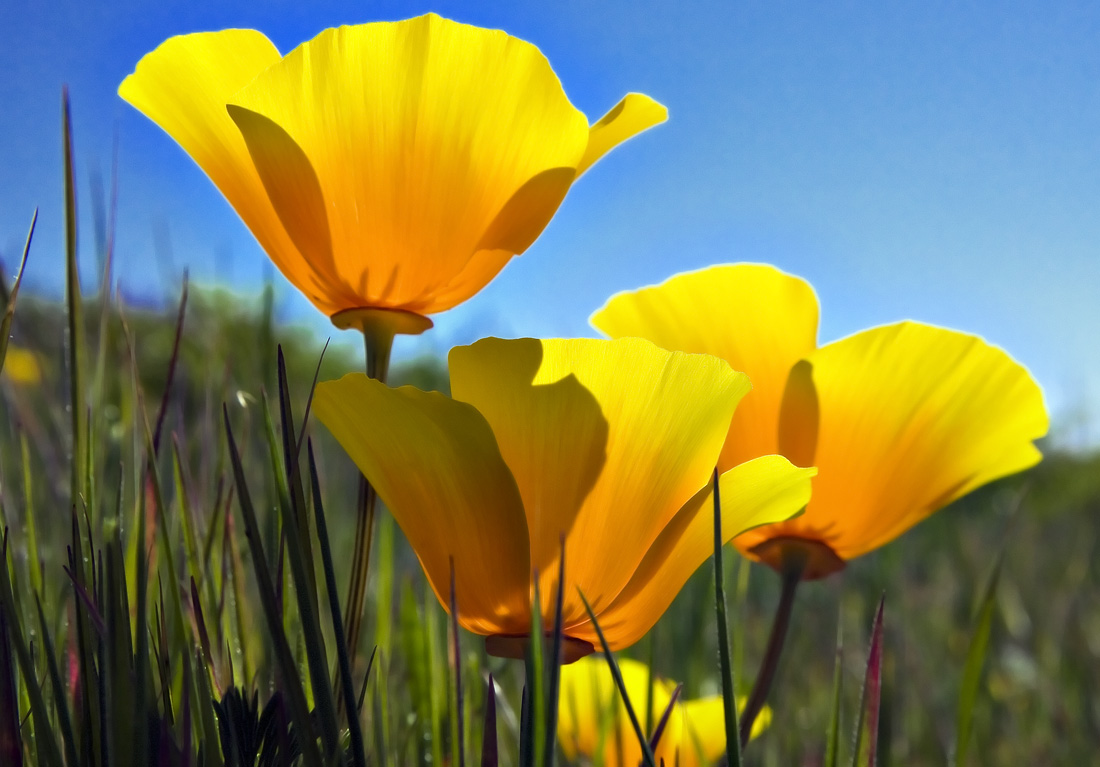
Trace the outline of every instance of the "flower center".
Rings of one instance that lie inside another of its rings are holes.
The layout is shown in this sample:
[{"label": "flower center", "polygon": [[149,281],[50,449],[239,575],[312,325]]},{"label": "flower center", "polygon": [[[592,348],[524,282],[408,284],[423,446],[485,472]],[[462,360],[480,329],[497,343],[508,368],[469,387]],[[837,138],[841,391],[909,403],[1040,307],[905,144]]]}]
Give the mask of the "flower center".
[{"label": "flower center", "polygon": [[[516,659],[525,659],[531,636],[527,634],[493,634],[486,637],[485,642],[486,650],[489,655],[496,657]],[[570,664],[592,653],[595,649],[590,642],[565,635],[562,635],[562,664]],[[546,634],[547,640],[552,642],[552,634]]]},{"label": "flower center", "polygon": [[781,574],[792,569],[801,570],[801,580],[813,580],[823,578],[843,569],[847,563],[829,546],[818,540],[790,536],[773,538],[757,545],[750,550],[752,554]]}]

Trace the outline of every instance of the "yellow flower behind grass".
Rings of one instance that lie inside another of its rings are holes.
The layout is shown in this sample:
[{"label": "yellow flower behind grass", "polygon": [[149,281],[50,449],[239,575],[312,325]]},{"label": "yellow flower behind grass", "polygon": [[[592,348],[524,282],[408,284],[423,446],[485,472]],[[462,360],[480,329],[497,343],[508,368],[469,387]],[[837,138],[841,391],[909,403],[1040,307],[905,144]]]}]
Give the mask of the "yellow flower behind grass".
[{"label": "yellow flower behind grass", "polygon": [[[642,750],[605,658],[592,655],[562,669],[557,737],[563,752],[572,762],[583,756],[587,763],[607,767],[637,767],[642,761]],[[656,763],[672,767],[702,767],[716,763],[726,752],[726,742],[723,699],[719,696],[686,700],[680,695],[673,709],[654,752]],[[650,671],[643,663],[629,659],[619,659],[618,664],[630,701],[641,724],[647,720],[645,708],[649,692]],[[655,727],[668,707],[676,688],[676,683],[658,677],[653,680],[652,712],[649,718]],[[752,736],[757,737],[771,722],[771,712],[766,707],[754,723]]]},{"label": "yellow flower behind grass", "polygon": [[418,314],[399,332],[419,332],[431,324],[421,316],[443,311],[473,296],[514,256],[526,250],[549,222],[573,182],[612,147],[667,118],[666,109],[645,95],[630,94],[594,125],[570,103],[548,61],[535,46],[499,31],[469,26],[428,14],[414,19],[330,28],[283,56],[260,31],[237,29],[172,37],[142,59],[118,89],[121,96],[168,132],[212,179],[286,277],[340,326],[354,324],[356,315],[338,317],[348,310],[395,309]]},{"label": "yellow flower behind grass", "polygon": [[612,337],[641,336],[665,348],[718,355],[749,376],[754,389],[737,408],[719,463],[722,469],[763,454],[780,453],[797,465],[819,467],[812,498],[804,514],[792,520],[752,530],[734,541],[744,553],[780,569],[792,558],[808,558],[804,578],[821,577],[843,567],[845,562],[887,543],[940,508],[980,486],[1036,464],[1042,456],[1033,443],[1048,431],[1048,418],[1040,388],[1021,364],[977,336],[914,322],[902,322],[869,329],[817,348],[818,305],[812,288],[802,280],[765,265],[739,264],[718,266],[674,276],[663,284],[613,296],[592,318],[592,324]]},{"label": "yellow flower behind grass", "polygon": [[[631,645],[653,626],[688,578],[713,552],[712,473],[737,403],[749,388],[748,379],[719,358],[665,351],[645,340],[484,340],[449,352],[452,397],[407,387],[392,389],[359,373],[318,385],[313,409],[374,486],[407,537],[441,603],[447,607],[453,558],[459,621],[466,629],[486,636],[490,653],[519,658],[531,629],[533,609],[539,609],[545,628],[552,626],[560,553],[564,541],[565,579],[563,619],[567,661],[587,654],[598,641],[578,593],[578,586],[589,601],[613,650]],[[791,517],[809,500],[811,469],[797,469],[781,456],[766,456],[726,470],[720,480],[724,534],[727,539],[747,529]],[[541,604],[533,608],[534,573],[538,573]]]},{"label": "yellow flower behind grass", "polygon": [[4,357],[2,369],[2,377],[13,384],[21,386],[35,386],[42,380],[42,370],[36,354],[30,350],[9,344]]}]

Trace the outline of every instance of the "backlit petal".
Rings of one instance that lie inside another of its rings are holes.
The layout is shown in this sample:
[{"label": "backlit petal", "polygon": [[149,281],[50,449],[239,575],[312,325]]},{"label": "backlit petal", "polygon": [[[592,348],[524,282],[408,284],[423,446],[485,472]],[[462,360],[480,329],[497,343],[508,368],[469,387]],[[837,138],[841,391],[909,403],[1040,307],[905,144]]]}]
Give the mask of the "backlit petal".
[{"label": "backlit petal", "polygon": [[869,329],[823,347],[808,357],[820,413],[814,461],[820,470],[806,514],[790,522],[750,532],[735,542],[744,549],[777,535],[799,535],[823,540],[843,559],[851,559],[888,542],[942,506],[992,480],[1028,468],[1042,458],[1033,442],[1048,431],[1048,418],[1039,387],[1026,370],[1003,351],[970,334],[910,322]]},{"label": "backlit petal", "polygon": [[262,33],[253,30],[231,29],[218,32],[198,33],[170,38],[141,59],[134,71],[120,85],[118,94],[170,134],[212,180],[247,225],[277,267],[323,311],[332,312],[333,275],[320,264],[312,264],[298,252],[271,205],[239,131],[225,108],[233,94],[281,58],[276,48]]},{"label": "backlit petal", "polygon": [[[640,639],[663,614],[687,580],[714,552],[713,492],[708,485],[693,496],[656,539],[627,585],[607,609],[598,615],[599,624],[612,649],[629,646]],[[817,469],[799,469],[782,457],[771,455],[752,460],[725,472],[720,479],[723,536],[727,541],[747,530],[786,519],[798,514],[810,500],[812,478]],[[570,635],[590,641],[599,640],[591,626],[573,627]]]},{"label": "backlit petal", "polygon": [[668,108],[643,94],[632,93],[627,95],[611,110],[598,121],[591,126],[586,150],[576,170],[576,176],[580,175],[609,151],[623,142],[644,131],[667,120],[668,116]]},{"label": "backlit petal", "polygon": [[530,575],[526,524],[518,491],[484,418],[472,407],[445,396],[408,387],[392,389],[359,373],[318,385],[312,410],[333,434],[375,488],[406,535],[442,605],[449,605],[450,559],[454,559],[458,610],[464,627],[479,634],[529,632]]},{"label": "backlit petal", "polygon": [[748,374],[753,389],[737,407],[719,465],[723,471],[758,456],[778,453],[777,435],[780,404],[791,366],[816,347],[818,308],[813,290],[805,281],[767,265],[737,264],[716,266],[674,276],[661,284],[615,295],[591,319],[592,325],[613,338],[637,336],[649,339],[663,348],[716,355],[728,361],[734,369]]},{"label": "backlit petal", "polygon": [[561,535],[566,538],[566,627],[585,618],[575,587],[580,586],[598,614],[622,589],[655,538],[681,507],[708,481],[734,409],[748,387],[746,378],[715,357],[667,352],[642,339],[513,340],[488,339],[450,351],[452,395],[477,407],[489,422],[522,495],[532,542],[532,563],[543,576],[544,610],[549,606]]},{"label": "backlit petal", "polygon": [[588,141],[586,118],[570,104],[549,64],[536,47],[498,31],[477,28],[428,15],[405,21],[329,29],[294,50],[238,92],[232,102],[276,122],[304,153],[320,181],[339,278],[359,296],[360,304],[406,309],[424,314],[443,310],[471,292],[453,292],[447,301],[438,300],[435,293],[455,282],[475,253],[482,249],[521,252],[543,228],[563,197]]}]

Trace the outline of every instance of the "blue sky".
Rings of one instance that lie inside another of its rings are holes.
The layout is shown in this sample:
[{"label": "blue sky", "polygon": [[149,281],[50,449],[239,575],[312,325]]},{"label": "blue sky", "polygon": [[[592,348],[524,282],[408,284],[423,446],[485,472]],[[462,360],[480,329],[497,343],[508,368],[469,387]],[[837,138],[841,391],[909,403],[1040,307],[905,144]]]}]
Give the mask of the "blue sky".
[{"label": "blue sky", "polygon": [[[59,294],[62,264],[59,93],[62,82],[72,89],[83,230],[81,249],[91,287],[94,267],[89,178],[109,172],[114,133],[120,138],[119,275],[128,293],[160,298],[185,265],[197,283],[223,282],[246,294],[256,291],[267,273],[264,256],[220,194],[174,142],[115,95],[117,86],[142,55],[173,34],[237,26],[261,29],[284,51],[336,24],[408,17],[429,10],[470,23],[501,28],[537,44],[549,58],[572,101],[594,120],[628,91],[645,91],[670,107],[671,121],[614,151],[578,183],[541,239],[472,301],[436,319],[436,329],[399,347],[399,353],[438,352],[485,335],[592,336],[586,317],[611,294],[714,263],[763,260],[811,280],[822,302],[822,342],[874,325],[908,317],[976,332],[1007,349],[1036,373],[1060,422],[1076,426],[1068,441],[1100,440],[1100,44],[1100,7],[1093,3],[822,3],[468,2],[406,3],[70,2],[0,5],[0,251],[10,272],[34,206],[42,209],[29,280],[34,290]],[[277,275],[283,316],[329,334],[331,327]],[[152,257],[158,242],[171,245],[170,263]]]}]

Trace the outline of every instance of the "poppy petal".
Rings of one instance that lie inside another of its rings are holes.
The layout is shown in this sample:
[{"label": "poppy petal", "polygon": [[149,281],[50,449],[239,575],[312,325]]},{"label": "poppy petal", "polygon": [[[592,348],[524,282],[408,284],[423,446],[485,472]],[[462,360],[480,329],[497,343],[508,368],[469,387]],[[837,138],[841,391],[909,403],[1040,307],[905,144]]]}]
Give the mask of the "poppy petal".
[{"label": "poppy petal", "polygon": [[[584,152],[588,134],[585,117],[570,104],[548,62],[535,46],[500,32],[456,23],[431,14],[408,20],[329,29],[289,53],[237,93],[232,102],[276,122],[305,153],[320,182],[331,229],[332,246],[340,278],[355,289],[361,304],[433,313],[450,307],[435,298],[435,291],[454,281],[479,248],[521,249],[530,243],[532,227],[545,225],[565,194],[561,184],[551,184],[508,204],[528,182],[551,170],[575,168]],[[488,231],[496,232],[487,245],[480,244]],[[509,221],[497,219],[503,209]]]},{"label": "poppy petal", "polygon": [[[584,755],[593,763],[601,763],[610,767],[641,764],[642,751],[604,655],[593,655],[561,668],[558,723],[558,742],[567,758],[575,761],[578,755]],[[650,670],[646,665],[628,658],[618,658],[617,663],[629,698],[639,718],[646,721],[645,706],[649,692]],[[668,706],[675,687],[671,682],[655,676],[653,680],[652,718],[655,722]],[[658,764],[662,754],[673,752],[664,746],[671,741],[679,741],[680,718],[674,714],[670,719],[658,749]]]},{"label": "poppy petal", "polygon": [[[522,495],[532,542],[532,564],[544,576],[543,595],[549,607],[561,538],[565,535],[567,589],[565,599],[565,625],[586,619],[574,587],[580,586],[597,614],[619,593],[658,534],[686,501],[707,483],[736,404],[748,389],[748,380],[716,357],[667,352],[642,339],[486,340],[452,350],[449,357],[453,397],[473,404],[487,419]],[[592,552],[614,552],[614,556],[592,556]]]},{"label": "poppy petal", "polygon": [[586,150],[576,170],[578,177],[609,151],[625,141],[654,126],[664,122],[668,119],[668,111],[666,107],[648,96],[636,93],[630,93],[590,128]]},{"label": "poppy petal", "polygon": [[211,179],[241,217],[278,268],[320,308],[330,313],[331,276],[302,257],[285,231],[266,194],[241,134],[225,109],[233,94],[281,58],[277,48],[261,33],[255,30],[233,29],[216,32],[208,32],[172,37],[144,57],[119,87],[119,95],[171,135]]},{"label": "poppy petal", "polygon": [[716,266],[675,276],[658,285],[615,295],[591,317],[591,324],[612,338],[641,336],[664,348],[717,355],[748,376],[754,389],[737,407],[718,466],[722,472],[757,456],[778,453],[777,434],[780,403],[791,366],[816,347],[818,308],[814,291],[808,283],[768,265],[737,264]]},{"label": "poppy petal", "polygon": [[802,517],[777,526],[754,531],[736,540],[744,550],[779,534],[811,537],[827,543],[843,560],[854,558],[890,541],[934,511],[985,483],[1035,465],[1042,455],[1032,442],[1046,434],[1049,424],[1041,390],[1026,369],[1001,350],[972,335],[911,321],[867,330],[825,346],[807,357],[820,413],[814,460],[820,471],[809,506]]},{"label": "poppy petal", "polygon": [[[624,589],[597,619],[612,649],[629,646],[640,639],[663,614],[688,579],[714,552],[713,492],[708,485],[693,496],[658,536]],[[800,512],[811,499],[811,479],[818,471],[813,468],[797,468],[782,456],[768,455],[749,461],[726,472],[720,478],[723,536],[727,541],[748,530],[790,518]],[[595,633],[590,626],[571,628],[570,635],[587,640],[589,633]]]},{"label": "poppy petal", "polygon": [[[692,756],[698,756],[697,761],[688,762],[681,758],[681,767],[685,767],[689,764],[714,765],[726,752],[724,702],[721,696],[707,697],[682,701],[681,707],[684,723],[684,744],[694,752]],[[754,721],[749,739],[755,739],[770,725],[772,717],[771,707],[764,705]],[[738,696],[737,700],[738,710],[743,709],[747,699],[743,696]]]},{"label": "poppy petal", "polygon": [[488,423],[473,407],[440,394],[407,387],[392,389],[362,374],[350,374],[338,380],[318,383],[312,410],[337,439],[378,492],[416,552],[435,593],[443,606],[449,605],[450,561],[453,557],[460,621],[467,629],[480,634],[529,632],[530,575],[527,528],[515,482],[501,457]]}]

